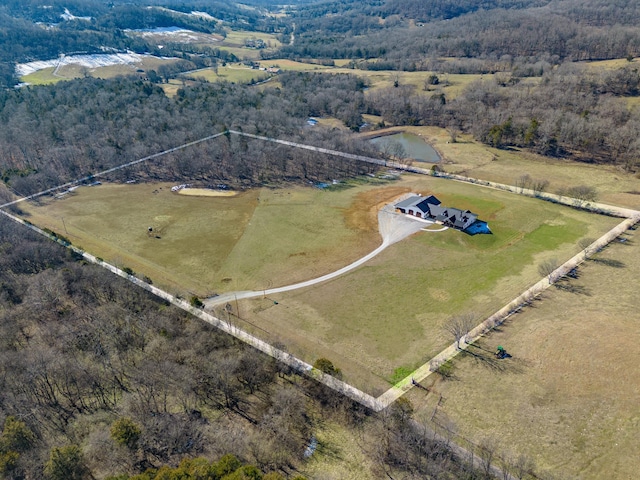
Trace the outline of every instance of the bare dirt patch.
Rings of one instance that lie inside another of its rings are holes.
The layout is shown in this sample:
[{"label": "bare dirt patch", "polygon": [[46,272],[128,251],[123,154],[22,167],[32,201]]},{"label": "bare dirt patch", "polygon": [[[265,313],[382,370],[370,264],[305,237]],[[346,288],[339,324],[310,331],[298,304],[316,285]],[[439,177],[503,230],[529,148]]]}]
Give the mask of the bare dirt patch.
[{"label": "bare dirt patch", "polygon": [[405,193],[409,193],[411,189],[405,186],[391,186],[383,188],[362,192],[357,195],[350,207],[345,210],[345,220],[348,227],[357,230],[369,232],[374,231],[378,231],[378,210],[394,199]]},{"label": "bare dirt patch", "polygon": [[177,191],[181,195],[191,196],[208,197],[232,197],[238,195],[238,192],[234,191],[226,190],[217,190],[202,188],[184,188]]}]

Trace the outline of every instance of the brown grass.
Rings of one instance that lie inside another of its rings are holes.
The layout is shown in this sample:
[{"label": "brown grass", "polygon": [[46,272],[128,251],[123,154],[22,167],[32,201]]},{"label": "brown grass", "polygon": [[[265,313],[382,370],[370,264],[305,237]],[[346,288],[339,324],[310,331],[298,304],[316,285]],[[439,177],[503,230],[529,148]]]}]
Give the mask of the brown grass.
[{"label": "brown grass", "polygon": [[[497,439],[502,451],[523,452],[536,461],[540,471],[550,471],[564,478],[598,479],[603,478],[635,478],[640,465],[637,449],[640,440],[638,390],[640,383],[640,334],[638,329],[637,280],[640,276],[640,239],[635,231],[624,244],[615,242],[594,260],[580,268],[581,277],[570,282],[582,294],[556,289],[548,290],[543,299],[513,318],[502,328],[483,339],[473,351],[485,360],[468,355],[455,361],[454,380],[435,384],[435,394],[426,395],[424,391],[412,392],[412,399],[423,417],[430,417],[439,394],[445,396],[436,418],[442,421],[448,418],[455,423],[461,435],[477,442],[484,438]],[[494,351],[497,345],[503,345],[514,357],[497,363],[488,352]],[[621,262],[622,268],[611,267],[607,262]]]},{"label": "brown grass", "polygon": [[459,135],[457,143],[452,143],[448,131],[435,127],[393,127],[388,129],[369,132],[365,136],[384,132],[405,131],[423,136],[444,158],[443,165],[445,171],[512,185],[524,174],[529,174],[532,178],[550,180],[548,191],[555,192],[560,189],[580,185],[590,185],[597,188],[599,201],[632,208],[640,209],[640,196],[628,193],[638,189],[638,178],[614,165],[586,164],[567,159],[559,159],[547,157],[524,151],[514,150],[502,150],[486,146],[473,140],[470,135]]}]

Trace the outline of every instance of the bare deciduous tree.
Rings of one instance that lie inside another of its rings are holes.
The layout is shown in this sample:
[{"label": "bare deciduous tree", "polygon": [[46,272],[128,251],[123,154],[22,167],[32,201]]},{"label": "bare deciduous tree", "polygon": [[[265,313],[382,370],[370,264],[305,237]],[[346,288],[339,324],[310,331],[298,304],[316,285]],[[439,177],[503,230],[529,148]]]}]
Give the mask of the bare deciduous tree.
[{"label": "bare deciduous tree", "polygon": [[529,189],[531,186],[533,180],[529,174],[524,174],[516,180],[515,186],[518,188],[521,194],[525,189]]},{"label": "bare deciduous tree", "polygon": [[543,276],[548,277],[549,283],[553,283],[556,280],[555,275],[555,271],[559,268],[559,264],[558,259],[555,258],[544,261],[538,267],[538,272]]},{"label": "bare deciduous tree", "polygon": [[445,331],[454,337],[456,345],[456,348],[460,349],[460,341],[466,341],[465,338],[468,333],[476,325],[476,316],[472,313],[461,314],[453,316],[448,319],[444,326]]},{"label": "bare deciduous tree", "polygon": [[584,258],[586,258],[591,252],[591,246],[595,241],[595,239],[590,237],[586,237],[582,239],[578,242],[578,246],[583,250]]}]

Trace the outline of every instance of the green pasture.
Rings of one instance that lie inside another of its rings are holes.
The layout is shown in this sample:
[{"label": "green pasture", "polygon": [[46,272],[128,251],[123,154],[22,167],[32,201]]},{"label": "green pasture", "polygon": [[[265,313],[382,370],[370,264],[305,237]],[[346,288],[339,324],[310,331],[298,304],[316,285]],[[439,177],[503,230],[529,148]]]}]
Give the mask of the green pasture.
[{"label": "green pasture", "polygon": [[54,84],[60,81],[66,80],[70,79],[60,76],[54,76],[53,73],[55,71],[55,67],[52,67],[40,70],[39,70],[30,74],[20,77],[20,81],[34,85],[47,85]]},{"label": "green pasture", "polygon": [[[498,454],[502,457],[523,454],[534,462],[539,477],[568,478],[591,480],[606,478],[635,478],[640,467],[640,458],[637,454],[640,407],[637,401],[637,387],[640,382],[640,334],[637,327],[637,280],[640,276],[640,244],[637,231],[624,234],[625,243],[613,242],[603,251],[579,267],[579,278],[560,283],[562,287],[573,286],[573,291],[566,288],[551,288],[545,292],[542,299],[515,316],[472,348],[473,355],[463,354],[453,361],[453,381],[428,381],[435,395],[427,395],[417,389],[409,395],[420,421],[429,421],[441,394],[443,398],[435,421],[454,424],[459,435],[452,440],[467,446],[469,440],[477,444],[489,439],[495,440]],[[497,364],[491,354],[498,345],[503,345],[513,357]]]},{"label": "green pasture", "polygon": [[278,40],[277,35],[263,32],[239,30],[228,30],[222,44],[229,46],[244,46],[247,39],[259,39],[264,41],[268,49],[272,48],[274,49],[281,46],[281,42]]},{"label": "green pasture", "polygon": [[367,391],[378,394],[388,386],[398,368],[410,370],[422,364],[453,341],[443,331],[442,324],[452,315],[471,312],[480,320],[495,312],[539,279],[537,268],[541,261],[552,258],[566,259],[578,252],[577,242],[584,237],[596,237],[612,228],[620,220],[594,215],[530,198],[429,177],[406,177],[400,184],[411,190],[434,194],[448,205],[471,209],[488,222],[493,234],[470,236],[452,229],[442,232],[422,232],[392,246],[364,266],[337,279],[305,289],[246,302],[241,308],[248,321],[269,333],[258,333],[289,346],[295,353],[310,361],[319,356],[330,358],[344,371],[347,379]]},{"label": "green pasture", "polygon": [[270,76],[267,72],[253,69],[244,66],[240,64],[228,64],[225,66],[219,66],[216,71],[212,68],[203,69],[188,73],[187,76],[194,79],[202,79],[211,82],[215,82],[226,81],[241,84],[249,84],[253,81],[258,82],[266,79]]},{"label": "green pasture", "polygon": [[155,284],[180,293],[194,293],[202,297],[226,291],[264,288],[284,285],[331,272],[367,253],[380,242],[377,232],[352,227],[344,219],[344,213],[358,193],[375,187],[367,184],[331,193],[314,188],[257,189],[244,192],[234,197],[197,197],[183,196],[170,191],[171,184],[149,184],[131,185],[105,184],[100,186],[79,188],[72,196],[57,200],[53,199],[40,206],[31,205],[25,206],[30,221],[64,235],[76,245],[110,262],[131,268],[139,274],[148,276]]},{"label": "green pasture", "polygon": [[385,391],[398,369],[411,370],[431,358],[453,340],[441,328],[449,316],[472,311],[479,321],[509,302],[538,279],[537,265],[548,258],[567,259],[579,250],[577,243],[583,237],[598,237],[619,221],[500,191],[430,177],[405,175],[402,180],[383,184],[374,179],[353,183],[347,188],[324,190],[308,187],[250,190],[233,197],[189,197],[170,192],[170,184],[106,185],[79,188],[73,196],[26,207],[29,221],[61,233],[92,254],[151,278],[154,283],[175,293],[203,296],[232,291],[268,289],[322,276],[357,260],[378,246],[381,240],[375,226],[376,208],[407,191],[436,194],[444,204],[471,210],[488,222],[493,234],[470,236],[454,230],[421,232],[390,247],[362,267],[332,281],[298,291],[240,302],[239,325],[270,341],[284,343],[288,349],[311,363],[320,356],[328,357],[342,369],[347,380],[374,394]]}]

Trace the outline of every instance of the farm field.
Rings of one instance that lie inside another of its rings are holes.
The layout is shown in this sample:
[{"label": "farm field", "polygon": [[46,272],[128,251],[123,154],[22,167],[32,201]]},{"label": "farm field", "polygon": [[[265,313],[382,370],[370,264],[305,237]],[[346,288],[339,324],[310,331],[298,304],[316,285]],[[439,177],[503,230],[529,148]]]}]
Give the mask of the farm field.
[{"label": "farm field", "polygon": [[232,197],[193,197],[170,193],[171,184],[109,185],[79,188],[76,194],[39,207],[28,206],[29,221],[66,235],[73,243],[106,260],[151,278],[155,284],[176,293],[204,296],[233,291],[267,289],[319,277],[349,264],[376,248],[381,241],[377,230],[377,209],[403,193],[414,191],[436,194],[445,204],[474,211],[489,223],[494,235],[469,236],[453,230],[420,233],[388,248],[366,265],[339,278],[303,290],[236,303],[234,315],[240,326],[271,342],[284,344],[291,352],[311,363],[321,356],[329,358],[344,372],[347,381],[370,393],[379,394],[402,375],[425,362],[453,341],[443,331],[442,324],[450,315],[471,312],[480,320],[503,306],[538,279],[537,266],[543,259],[565,259],[578,252],[577,242],[583,237],[598,237],[620,221],[529,198],[431,177],[405,175],[401,181],[381,184],[367,183],[336,191],[298,187],[287,189],[254,189]]},{"label": "farm field", "polygon": [[256,189],[241,193],[234,197],[193,197],[170,192],[171,184],[105,185],[76,189],[77,194],[39,206],[28,205],[24,207],[31,222],[65,235],[75,244],[108,261],[131,268],[139,274],[148,276],[157,285],[182,294],[193,293],[202,297],[233,290],[258,289],[284,285],[329,273],[361,257],[379,245],[380,239],[375,222],[375,204],[369,216],[358,211],[357,219],[347,213],[359,192],[376,188],[366,183],[360,186],[331,193],[314,188],[292,188],[284,190]]},{"label": "farm field", "polygon": [[[556,478],[600,479],[605,478],[627,479],[636,478],[640,465],[637,449],[640,439],[640,407],[638,403],[640,376],[637,366],[640,361],[640,336],[638,332],[637,281],[640,276],[640,239],[636,230],[624,235],[625,243],[614,242],[592,260],[580,267],[578,279],[570,281],[577,293],[551,287],[541,300],[512,318],[504,326],[483,339],[472,350],[476,356],[463,355],[453,361],[452,381],[439,381],[432,386],[430,395],[414,388],[409,397],[421,419],[430,419],[440,395],[444,398],[435,418],[441,424],[453,423],[461,437],[453,438],[464,444],[463,437],[478,444],[487,439],[495,440],[500,455],[523,453],[535,462],[538,472],[548,471]],[[497,365],[491,354],[498,345],[503,345],[514,357]]]},{"label": "farm field", "polygon": [[177,59],[165,59],[152,57],[148,57],[135,64],[122,64],[92,68],[85,67],[78,64],[72,64],[61,66],[54,75],[55,68],[52,67],[40,70],[20,78],[21,82],[25,82],[34,85],[45,85],[87,76],[106,79],[110,78],[114,78],[121,75],[132,75],[136,74],[138,69],[147,71],[157,69],[159,66],[174,63]]},{"label": "farm field", "polygon": [[217,66],[217,74],[213,68],[208,68],[186,73],[185,76],[195,79],[203,79],[209,82],[227,81],[229,82],[247,84],[251,83],[252,81],[257,82],[264,80],[270,77],[268,73],[263,71],[252,69],[240,64],[227,64],[227,66]]},{"label": "farm field", "polygon": [[368,132],[362,136],[379,135],[386,132],[406,131],[423,137],[443,156],[442,166],[446,172],[464,175],[475,178],[513,185],[522,175],[527,174],[536,179],[546,179],[550,182],[547,191],[555,192],[562,188],[583,185],[594,186],[598,191],[598,201],[606,203],[640,209],[640,183],[636,176],[611,165],[585,164],[569,160],[556,159],[518,150],[502,150],[487,146],[473,140],[470,135],[459,135],[456,143],[451,142],[450,134],[445,130],[435,127],[418,127],[404,126]]},{"label": "farm field", "polygon": [[364,266],[341,277],[306,289],[240,302],[242,326],[271,341],[285,344],[292,352],[311,363],[321,356],[331,359],[344,373],[347,381],[374,395],[382,393],[392,382],[422,364],[453,341],[443,331],[442,324],[450,315],[472,312],[480,319],[493,313],[538,279],[537,266],[542,260],[553,258],[565,259],[577,253],[580,237],[596,237],[612,228],[620,220],[597,216],[523,197],[435,178],[405,176],[399,184],[408,191],[432,192],[446,204],[472,209],[488,222],[494,234],[471,236],[452,230],[441,232],[422,232],[390,247]]}]

